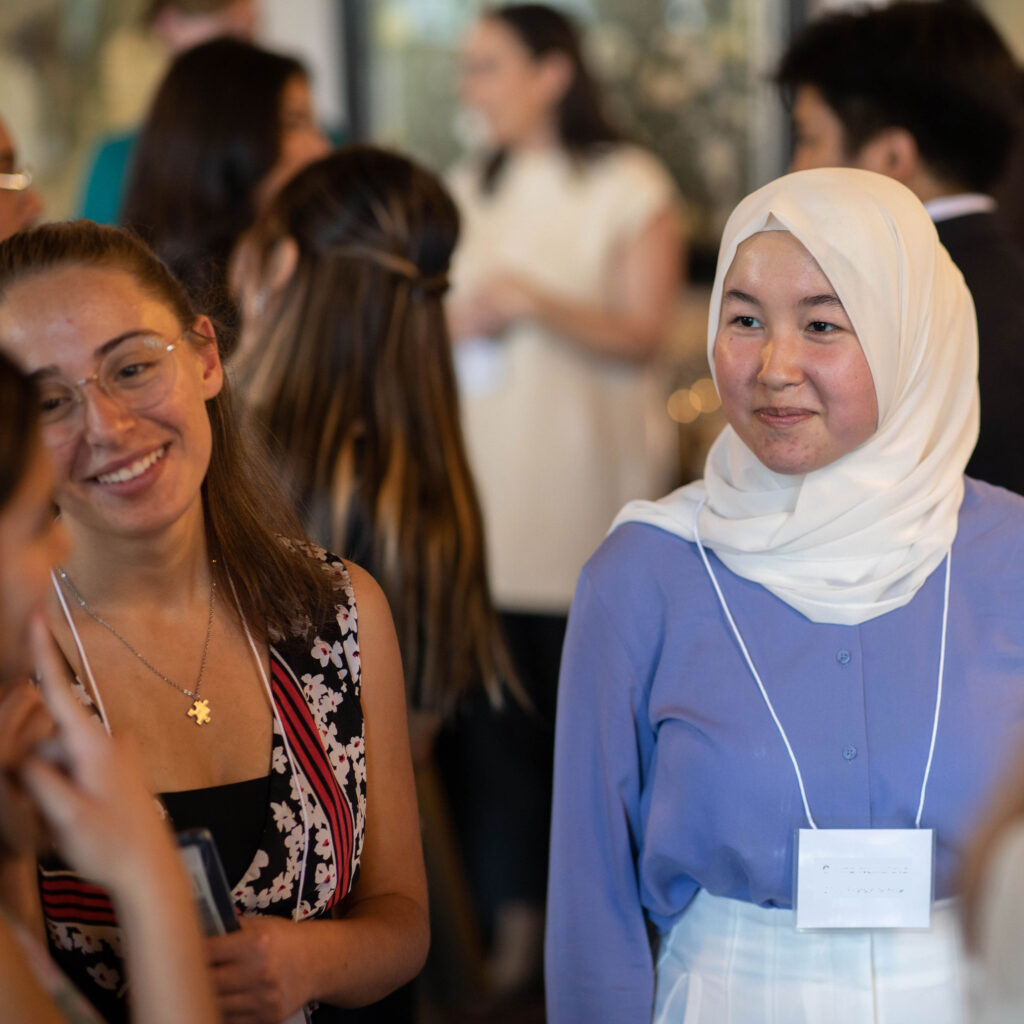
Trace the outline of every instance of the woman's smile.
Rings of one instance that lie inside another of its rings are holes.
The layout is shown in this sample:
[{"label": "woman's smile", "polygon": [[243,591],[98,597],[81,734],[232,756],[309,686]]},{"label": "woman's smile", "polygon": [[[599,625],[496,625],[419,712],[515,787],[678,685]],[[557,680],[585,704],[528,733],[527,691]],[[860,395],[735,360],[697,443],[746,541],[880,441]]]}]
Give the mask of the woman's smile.
[{"label": "woman's smile", "polygon": [[812,410],[801,408],[769,406],[755,409],[755,416],[768,426],[777,429],[783,429],[801,424],[812,418],[815,414]]},{"label": "woman's smile", "polygon": [[125,489],[121,485],[142,483],[147,486],[157,473],[156,466],[161,463],[169,448],[169,444],[163,444],[140,456],[134,455],[108,463],[103,469],[88,478],[105,487],[114,487],[123,493]]}]

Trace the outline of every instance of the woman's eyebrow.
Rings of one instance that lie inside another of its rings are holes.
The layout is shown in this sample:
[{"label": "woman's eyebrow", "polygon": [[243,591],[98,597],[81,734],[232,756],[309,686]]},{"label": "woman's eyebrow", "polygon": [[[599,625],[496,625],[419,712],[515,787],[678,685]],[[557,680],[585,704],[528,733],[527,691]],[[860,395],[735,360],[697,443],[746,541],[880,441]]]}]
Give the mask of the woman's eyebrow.
[{"label": "woman's eyebrow", "polygon": [[836,307],[843,309],[843,305],[839,298],[833,293],[824,293],[805,297],[799,301],[799,305],[807,307],[826,305]]},{"label": "woman's eyebrow", "polygon": [[756,298],[738,289],[728,289],[723,296],[723,300],[731,300],[762,306],[761,302]]},{"label": "woman's eyebrow", "polygon": [[[126,340],[137,337],[150,337],[159,336],[159,332],[150,329],[140,328],[127,331],[105,342],[95,350],[94,357],[101,358],[118,345]],[[59,374],[59,369],[54,365],[47,365],[34,371],[29,375],[32,380]]]}]

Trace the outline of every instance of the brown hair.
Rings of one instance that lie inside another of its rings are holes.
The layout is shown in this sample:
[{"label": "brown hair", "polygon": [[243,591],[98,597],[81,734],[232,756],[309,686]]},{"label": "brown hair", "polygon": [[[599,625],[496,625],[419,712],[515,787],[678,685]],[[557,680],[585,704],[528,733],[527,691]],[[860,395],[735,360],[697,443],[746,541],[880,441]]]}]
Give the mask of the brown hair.
[{"label": "brown hair", "polygon": [[[283,132],[281,106],[285,87],[294,78],[307,78],[302,64],[291,56],[275,53],[239,39],[223,37],[189,48],[174,60],[161,83],[135,146],[121,210],[120,223],[140,236],[171,269],[195,305],[233,327],[238,316],[228,290],[227,269],[232,249],[256,218],[256,191],[280,156]],[[230,351],[230,337],[221,337],[222,352]]]},{"label": "brown hair", "polygon": [[241,358],[241,375],[252,417],[279,446],[283,471],[304,509],[311,536],[362,563],[379,578],[393,610],[405,663],[410,702],[415,707],[447,712],[464,690],[483,681],[495,703],[514,677],[488,589],[481,515],[460,429],[454,373],[442,300],[448,266],[458,233],[457,209],[437,178],[405,157],[370,146],[351,146],[308,166],[281,192],[256,231],[265,275],[279,243],[288,237],[297,248],[297,266],[257,337]]},{"label": "brown hair", "polygon": [[[587,66],[579,31],[573,20],[560,10],[541,3],[503,4],[484,10],[481,17],[500,23],[515,35],[536,62],[557,54],[567,60],[572,70],[571,82],[555,111],[555,121],[560,143],[573,156],[580,160],[589,159],[624,141],[625,136],[607,115],[600,87]],[[490,153],[484,163],[481,183],[484,194],[496,193],[508,158],[508,149],[502,147]]]},{"label": "brown hair", "polygon": [[[282,538],[305,538],[300,523],[277,485],[263,453],[237,427],[228,380],[219,393],[206,403],[212,431],[211,460],[202,488],[207,543],[217,562],[214,575],[226,591],[234,580],[242,614],[262,634],[288,632],[295,623],[307,617],[316,624],[333,616],[330,580],[304,552],[282,542]],[[83,220],[43,225],[0,242],[0,304],[7,289],[19,280],[70,265],[118,270],[129,274],[141,288],[165,304],[173,312],[186,336],[196,345],[213,343],[190,332],[198,316],[182,287],[160,260],[138,239],[126,231]]]},{"label": "brown hair", "polygon": [[26,471],[33,447],[32,440],[38,431],[39,409],[38,397],[31,382],[7,356],[0,352],[0,510],[11,499]]}]

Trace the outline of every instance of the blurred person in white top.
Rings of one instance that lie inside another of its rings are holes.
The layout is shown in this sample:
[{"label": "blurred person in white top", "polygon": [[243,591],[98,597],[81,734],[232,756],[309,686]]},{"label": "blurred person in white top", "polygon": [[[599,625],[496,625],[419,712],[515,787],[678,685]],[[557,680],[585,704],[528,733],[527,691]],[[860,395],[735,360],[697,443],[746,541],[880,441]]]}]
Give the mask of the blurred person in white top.
[{"label": "blurred person in white top", "polygon": [[488,137],[486,152],[455,167],[449,180],[464,219],[464,235],[455,257],[450,315],[456,343],[487,337],[489,357],[462,355],[465,426],[482,491],[496,598],[503,609],[565,615],[578,572],[624,500],[650,490],[645,454],[645,367],[666,340],[681,281],[682,240],[677,199],[671,177],[652,155],[626,142],[604,114],[596,84],[583,64],[576,29],[563,15],[537,3],[497,7],[478,20],[464,40],[461,97]]},{"label": "blurred person in white top", "polygon": [[[496,907],[496,947],[502,946],[504,909],[517,905],[523,912],[509,928],[525,960],[540,957],[535,935],[544,896],[554,708],[562,637],[578,573],[625,500],[654,495],[671,482],[667,421],[654,379],[654,361],[666,341],[683,278],[683,235],[678,196],[670,175],[653,155],[627,141],[605,114],[598,86],[585,65],[576,28],[564,15],[542,4],[510,4],[489,9],[469,28],[462,49],[461,100],[484,145],[452,170],[447,179],[462,216],[462,235],[452,263],[449,317],[453,337],[467,450],[482,502],[492,589],[521,678],[540,714],[520,731],[504,720],[487,748],[496,763],[488,778],[507,772],[505,787],[517,798],[515,834],[495,838],[485,871],[492,879],[488,897]],[[656,443],[657,410],[662,412],[664,433]]]}]

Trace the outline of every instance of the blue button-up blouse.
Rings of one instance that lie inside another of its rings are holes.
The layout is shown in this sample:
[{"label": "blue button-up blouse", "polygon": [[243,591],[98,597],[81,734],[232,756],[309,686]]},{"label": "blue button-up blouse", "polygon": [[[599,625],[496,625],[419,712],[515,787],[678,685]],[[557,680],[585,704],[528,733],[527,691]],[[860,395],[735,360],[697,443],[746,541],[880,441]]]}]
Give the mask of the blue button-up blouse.
[{"label": "blue button-up blouse", "polygon": [[[651,526],[625,523],[610,535],[584,569],[572,608],[560,679],[546,960],[549,1010],[552,1021],[637,1022],[650,1019],[654,979],[648,927],[667,932],[699,889],[765,906],[792,906],[794,832],[806,823],[793,766],[733,637],[694,545]],[[907,606],[856,626],[814,624],[759,585],[734,575],[709,552],[715,573],[800,764],[812,813],[820,827],[913,827],[928,754],[940,652],[945,566],[941,564]],[[993,785],[1007,768],[1024,736],[1024,498],[968,479],[952,556],[944,694],[922,826],[936,829],[935,895],[940,899],[952,893],[961,849]]]}]

